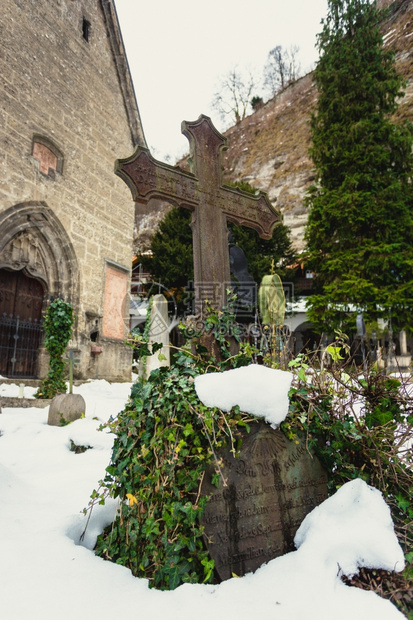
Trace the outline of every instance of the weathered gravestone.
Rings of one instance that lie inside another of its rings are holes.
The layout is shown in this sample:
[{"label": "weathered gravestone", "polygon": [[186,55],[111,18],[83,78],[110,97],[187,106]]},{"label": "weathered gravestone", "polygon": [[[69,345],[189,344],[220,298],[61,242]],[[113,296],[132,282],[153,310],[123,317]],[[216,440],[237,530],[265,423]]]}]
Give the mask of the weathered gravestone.
[{"label": "weathered gravestone", "polygon": [[218,455],[222,460],[220,468],[226,484],[221,477],[218,488],[211,483],[212,477],[216,472],[213,464],[206,470],[200,493],[210,497],[201,521],[205,528],[204,532],[206,543],[220,579],[225,580],[234,575],[241,576],[258,568],[264,563],[294,549],[293,538],[304,517],[316,506],[327,498],[327,477],[318,460],[310,455],[305,444],[297,444],[293,441],[289,441],[281,431],[272,429],[266,422],[252,423],[250,434],[245,433],[239,458],[235,458],[228,448]]},{"label": "weathered gravestone", "polygon": [[193,240],[195,310],[197,314],[202,313],[206,299],[214,308],[220,308],[225,302],[226,289],[231,283],[229,263],[227,221],[253,228],[264,238],[271,238],[274,225],[280,221],[280,216],[263,192],[255,196],[237,189],[222,185],[222,171],[221,152],[226,146],[227,140],[217,131],[208,117],[201,115],[196,122],[182,122],[182,132],[189,140],[194,173],[156,161],[145,147],[138,147],[131,157],[117,160],[115,171],[130,187],[134,201],[146,205],[151,198],[163,199],[175,205],[190,209],[193,213],[192,222]]},{"label": "weathered gravestone", "polygon": [[237,297],[236,303],[234,309],[237,320],[241,322],[247,322],[254,320],[254,316],[257,303],[257,285],[248,270],[248,264],[246,256],[242,248],[236,245],[233,241],[231,233],[229,235],[229,246],[230,268],[232,282],[232,288]]},{"label": "weathered gravestone", "polygon": [[80,419],[82,415],[85,415],[86,409],[86,404],[84,398],[79,394],[73,394],[73,364],[81,360],[74,358],[73,350],[70,350],[65,358],[69,361],[69,393],[57,394],[52,400],[50,404],[48,416],[48,425],[62,426],[70,422]]},{"label": "weathered gravestone", "polygon": [[85,414],[86,406],[84,398],[79,394],[68,393],[66,394],[57,394],[52,400],[50,404],[48,416],[48,425],[63,426],[68,423],[81,418]]},{"label": "weathered gravestone", "polygon": [[158,294],[153,296],[152,300],[152,304],[150,312],[150,325],[148,335],[149,344],[159,343],[163,345],[161,349],[154,354],[146,358],[145,376],[148,377],[152,371],[163,366],[170,366],[169,329],[169,321],[167,300],[163,294]]}]

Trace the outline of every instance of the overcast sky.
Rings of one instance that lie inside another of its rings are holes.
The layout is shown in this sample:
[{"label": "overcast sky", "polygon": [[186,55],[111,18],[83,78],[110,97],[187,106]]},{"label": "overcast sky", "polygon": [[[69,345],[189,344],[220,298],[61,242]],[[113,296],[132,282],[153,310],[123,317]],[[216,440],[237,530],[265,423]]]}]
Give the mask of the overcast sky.
[{"label": "overcast sky", "polygon": [[[291,45],[298,45],[301,65],[304,72],[311,70],[317,58],[316,35],[321,29],[320,23],[327,11],[327,0],[115,0],[117,11],[137,98],[146,139],[154,157],[162,161],[169,155],[173,164],[177,156],[188,150],[188,142],[180,130],[182,120],[195,121],[201,113],[209,116],[220,131],[224,129],[221,119],[211,105],[214,94],[218,88],[220,77],[236,67],[239,71],[251,70],[260,81],[269,51],[279,44],[288,49]],[[266,99],[263,89],[258,87],[255,94]]]}]

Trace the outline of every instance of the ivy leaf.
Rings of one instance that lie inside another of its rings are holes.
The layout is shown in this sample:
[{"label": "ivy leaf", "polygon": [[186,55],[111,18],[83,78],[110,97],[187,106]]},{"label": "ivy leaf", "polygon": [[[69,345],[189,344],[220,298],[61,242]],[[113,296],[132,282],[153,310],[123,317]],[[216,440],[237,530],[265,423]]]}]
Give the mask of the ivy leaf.
[{"label": "ivy leaf", "polygon": [[304,368],[300,368],[298,372],[298,377],[302,382],[306,382],[306,375],[305,370]]},{"label": "ivy leaf", "polygon": [[398,507],[404,511],[407,511],[411,504],[411,502],[402,495],[401,494],[397,494],[396,497]]},{"label": "ivy leaf", "polygon": [[177,565],[175,565],[170,568],[169,568],[167,572],[169,577],[169,586],[172,591],[174,589],[181,584],[181,576],[179,568]]}]

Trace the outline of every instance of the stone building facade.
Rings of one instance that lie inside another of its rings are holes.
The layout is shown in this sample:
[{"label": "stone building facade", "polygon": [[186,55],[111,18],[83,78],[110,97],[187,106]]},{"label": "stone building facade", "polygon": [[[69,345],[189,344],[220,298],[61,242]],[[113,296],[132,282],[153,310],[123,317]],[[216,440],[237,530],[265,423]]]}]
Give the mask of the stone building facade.
[{"label": "stone building facade", "polygon": [[137,145],[146,145],[113,0],[3,0],[0,16],[0,64],[2,76],[0,129],[0,375],[42,377],[47,371],[47,356],[42,346],[41,334],[35,328],[50,299],[59,296],[72,304],[77,317],[70,348],[75,352],[75,375],[80,378],[104,378],[110,380],[130,379],[131,353],[124,343],[128,328],[128,303],[134,222],[134,205],[126,184],[113,173],[116,158],[129,156]]}]

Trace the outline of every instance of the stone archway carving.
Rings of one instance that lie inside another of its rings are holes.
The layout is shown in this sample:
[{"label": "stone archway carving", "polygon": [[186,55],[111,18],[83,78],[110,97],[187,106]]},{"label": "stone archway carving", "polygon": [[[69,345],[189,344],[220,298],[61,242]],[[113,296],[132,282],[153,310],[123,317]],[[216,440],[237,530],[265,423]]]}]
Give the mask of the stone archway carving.
[{"label": "stone archway carving", "polygon": [[41,308],[49,298],[60,296],[74,306],[76,313],[79,300],[79,274],[75,252],[69,237],[60,221],[51,209],[44,202],[26,202],[12,207],[0,213],[0,276],[2,280],[2,291],[0,291],[0,306],[3,311],[0,321],[0,333],[1,371],[8,376],[45,376],[47,364],[45,353],[40,347],[41,335],[39,323]]},{"label": "stone archway carving", "polygon": [[43,202],[35,202],[31,201],[16,205],[0,213],[0,269],[23,270],[25,274],[41,281],[46,289],[48,297],[61,296],[75,307],[79,304],[79,272],[76,256],[72,243],[61,222],[50,208]]}]

